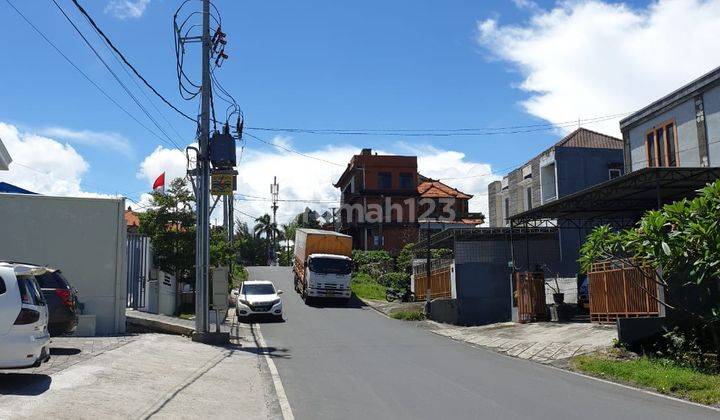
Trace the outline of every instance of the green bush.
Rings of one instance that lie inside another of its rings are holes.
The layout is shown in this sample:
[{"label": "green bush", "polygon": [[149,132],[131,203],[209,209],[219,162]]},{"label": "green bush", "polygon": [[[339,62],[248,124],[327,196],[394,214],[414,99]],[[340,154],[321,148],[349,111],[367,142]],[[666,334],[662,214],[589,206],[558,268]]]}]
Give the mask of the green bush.
[{"label": "green bush", "polygon": [[369,274],[373,279],[377,279],[391,270],[393,263],[392,258],[388,252],[380,250],[376,251],[359,251],[353,251],[352,257],[358,272]]},{"label": "green bush", "polygon": [[407,289],[410,285],[410,277],[407,273],[403,272],[390,272],[382,275],[378,278],[378,283],[382,284],[383,286],[398,289]]}]

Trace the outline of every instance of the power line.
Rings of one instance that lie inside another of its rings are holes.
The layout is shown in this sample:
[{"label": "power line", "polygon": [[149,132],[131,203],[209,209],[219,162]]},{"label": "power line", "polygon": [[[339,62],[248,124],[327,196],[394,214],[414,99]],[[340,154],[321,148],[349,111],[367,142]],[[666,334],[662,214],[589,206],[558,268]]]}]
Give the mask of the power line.
[{"label": "power line", "polygon": [[197,123],[197,119],[190,116],[179,109],[155,89],[126,58],[123,54],[113,43],[92,18],[77,0],[71,0],[76,7],[85,17],[107,44],[134,73],[148,88],[166,104],[182,116],[189,120]]},{"label": "power line", "polygon": [[99,53],[61,7],[55,0],[51,0],[58,9],[83,40],[110,73],[141,110],[169,141],[171,143],[179,150],[182,148],[173,140],[150,114],[125,84],[102,57]]},{"label": "power line", "polygon": [[163,141],[165,140],[139,120],[125,108],[121,105],[104,90],[81,69],[65,54],[36,26],[32,22],[9,0],[5,0],[8,5],[39,35],[59,54],[105,97],[139,125],[156,137]]},{"label": "power line", "polygon": [[251,133],[244,133],[254,139],[263,143],[270,146],[292,153],[308,158],[324,162],[333,165],[341,167],[346,167],[347,165],[334,162],[321,158],[306,154],[293,149],[264,140],[256,136]]},{"label": "power line", "polygon": [[629,113],[621,113],[577,120],[555,123],[548,123],[499,127],[471,128],[429,129],[323,129],[288,128],[256,127],[249,126],[245,129],[257,131],[280,132],[325,135],[370,136],[392,136],[415,137],[443,137],[466,136],[485,136],[515,134],[551,130],[557,128],[568,128],[576,125],[597,123],[619,118]]}]

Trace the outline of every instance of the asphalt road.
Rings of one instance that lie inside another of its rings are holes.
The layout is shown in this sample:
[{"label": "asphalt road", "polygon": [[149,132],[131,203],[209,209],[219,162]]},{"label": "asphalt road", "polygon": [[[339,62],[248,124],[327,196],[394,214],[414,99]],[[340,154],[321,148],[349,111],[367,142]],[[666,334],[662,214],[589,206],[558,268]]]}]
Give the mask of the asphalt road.
[{"label": "asphalt road", "polygon": [[697,419],[720,418],[720,413],[704,408],[595,380],[531,362],[499,355],[489,350],[474,348],[431,333],[408,322],[389,319],[371,309],[353,305],[349,307],[307,307],[293,290],[291,272],[286,266],[249,268],[251,279],[271,280],[284,292],[285,322],[261,324],[260,328],[278,370],[294,415],[298,419],[536,419]]}]

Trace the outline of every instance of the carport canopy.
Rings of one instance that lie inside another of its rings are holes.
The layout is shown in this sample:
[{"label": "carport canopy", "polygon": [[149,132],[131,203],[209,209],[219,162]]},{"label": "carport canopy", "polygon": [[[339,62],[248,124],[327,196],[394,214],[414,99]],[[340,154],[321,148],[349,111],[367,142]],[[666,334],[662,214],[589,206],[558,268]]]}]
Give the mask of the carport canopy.
[{"label": "carport canopy", "polygon": [[510,221],[512,227],[538,227],[543,226],[574,227],[580,229],[606,224],[620,228],[633,226],[647,210],[658,209],[664,204],[695,196],[697,190],[720,178],[720,167],[656,167],[641,169],[566,196],[530,210],[511,216]]}]

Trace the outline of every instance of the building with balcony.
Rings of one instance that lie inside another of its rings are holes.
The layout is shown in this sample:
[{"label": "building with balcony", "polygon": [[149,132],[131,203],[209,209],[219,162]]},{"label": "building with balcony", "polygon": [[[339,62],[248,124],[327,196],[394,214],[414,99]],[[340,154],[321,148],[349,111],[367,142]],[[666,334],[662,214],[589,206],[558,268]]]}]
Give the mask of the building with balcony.
[{"label": "building with balcony", "polygon": [[623,143],[620,139],[583,128],[579,128],[566,136],[552,146],[518,168],[507,174],[502,180],[494,182],[488,185],[489,223],[490,227],[509,226],[510,217],[549,202],[608,180],[616,178],[623,174]]},{"label": "building with balcony", "polygon": [[418,173],[417,156],[374,155],[371,149],[363,149],[360,154],[353,156],[345,170],[334,185],[341,190],[340,231],[353,237],[353,248],[360,250],[386,250],[395,255],[408,243],[416,241],[420,230],[420,220],[433,219],[432,229],[442,229],[434,222],[441,222],[445,227],[467,225],[473,227],[484,222],[484,215],[468,212],[468,202],[473,197],[439,181],[422,176]]}]

